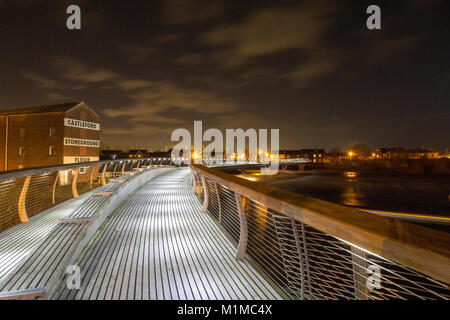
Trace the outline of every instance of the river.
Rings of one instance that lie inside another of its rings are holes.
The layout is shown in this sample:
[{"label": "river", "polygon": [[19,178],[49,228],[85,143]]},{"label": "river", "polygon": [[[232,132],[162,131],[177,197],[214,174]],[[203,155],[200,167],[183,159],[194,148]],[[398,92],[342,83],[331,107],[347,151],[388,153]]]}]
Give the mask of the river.
[{"label": "river", "polygon": [[282,189],[306,195],[328,201],[348,206],[359,208],[386,211],[393,211],[450,217],[450,176],[405,176],[374,172],[361,172],[347,171],[343,172],[329,171],[316,171],[296,178],[268,181],[266,184]]}]

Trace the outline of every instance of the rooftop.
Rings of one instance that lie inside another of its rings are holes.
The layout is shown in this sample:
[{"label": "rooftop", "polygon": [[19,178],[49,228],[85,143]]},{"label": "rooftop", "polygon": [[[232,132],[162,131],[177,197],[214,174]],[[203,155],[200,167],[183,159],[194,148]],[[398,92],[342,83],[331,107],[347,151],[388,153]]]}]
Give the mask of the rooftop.
[{"label": "rooftop", "polygon": [[27,114],[44,113],[55,112],[65,112],[76,106],[82,102],[80,101],[78,102],[74,102],[59,104],[50,105],[34,106],[19,108],[14,109],[0,110],[0,115],[4,115]]}]

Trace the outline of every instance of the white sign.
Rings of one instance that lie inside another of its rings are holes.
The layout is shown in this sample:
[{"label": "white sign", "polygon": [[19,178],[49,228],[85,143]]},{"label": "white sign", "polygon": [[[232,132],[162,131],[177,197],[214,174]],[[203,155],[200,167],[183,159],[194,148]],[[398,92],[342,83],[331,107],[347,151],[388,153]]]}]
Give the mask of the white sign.
[{"label": "white sign", "polygon": [[64,159],[64,164],[82,163],[99,161],[99,157],[81,156],[65,156]]},{"label": "white sign", "polygon": [[64,119],[64,125],[66,126],[80,128],[85,129],[89,129],[99,131],[100,129],[100,124],[98,123],[91,122],[80,120],[65,118]]},{"label": "white sign", "polygon": [[100,141],[98,140],[81,139],[77,138],[73,138],[65,137],[64,140],[64,145],[69,146],[91,147],[97,148],[100,147]]}]

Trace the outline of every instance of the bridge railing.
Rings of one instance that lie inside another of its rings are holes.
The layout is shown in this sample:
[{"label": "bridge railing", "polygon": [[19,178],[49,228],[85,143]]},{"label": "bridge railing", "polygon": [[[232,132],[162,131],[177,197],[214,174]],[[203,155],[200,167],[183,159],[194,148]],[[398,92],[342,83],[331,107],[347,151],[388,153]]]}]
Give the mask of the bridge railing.
[{"label": "bridge railing", "polygon": [[170,158],[140,158],[138,159],[123,159],[45,167],[17,170],[0,173],[0,232],[21,222],[27,222],[29,218],[55,205],[72,198],[76,198],[81,194],[108,183],[112,179],[116,179],[126,173],[135,171],[148,166],[171,164]]},{"label": "bridge railing", "polygon": [[203,211],[208,213],[237,247],[236,259],[246,258],[290,297],[304,299],[450,299],[450,237],[448,233],[427,228],[407,222],[370,214],[354,209],[285,191],[242,179],[217,170],[199,165],[191,165],[193,188],[203,205]]}]

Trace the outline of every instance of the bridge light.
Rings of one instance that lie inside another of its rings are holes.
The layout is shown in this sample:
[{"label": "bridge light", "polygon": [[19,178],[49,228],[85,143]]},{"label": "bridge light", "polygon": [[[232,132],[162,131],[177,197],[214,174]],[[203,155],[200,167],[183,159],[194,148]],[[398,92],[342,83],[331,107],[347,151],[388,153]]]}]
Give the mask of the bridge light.
[{"label": "bridge light", "polygon": [[351,151],[349,151],[348,154],[349,157],[351,157],[355,154]]}]

